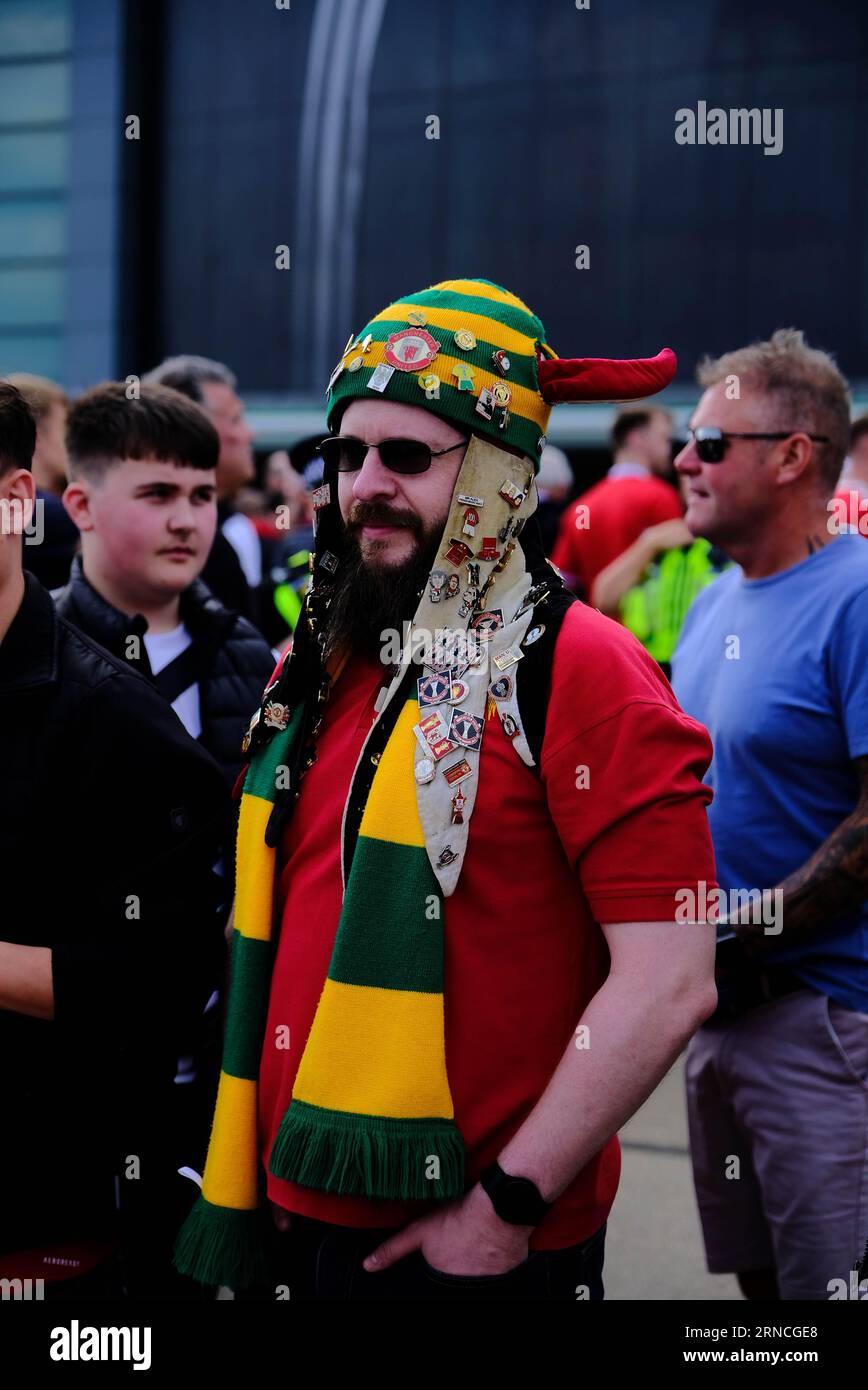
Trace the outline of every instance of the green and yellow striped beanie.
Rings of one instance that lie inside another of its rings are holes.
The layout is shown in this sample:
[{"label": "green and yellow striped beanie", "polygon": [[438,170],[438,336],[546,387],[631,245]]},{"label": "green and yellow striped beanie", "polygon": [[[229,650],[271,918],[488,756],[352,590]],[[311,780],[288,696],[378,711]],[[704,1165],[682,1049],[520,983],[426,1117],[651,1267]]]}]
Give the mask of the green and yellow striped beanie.
[{"label": "green and yellow striped beanie", "polygon": [[335,411],[350,398],[371,398],[373,394],[429,409],[461,430],[478,432],[531,458],[538,468],[551,408],[539,390],[538,360],[557,356],[546,344],[543,324],[520,298],[484,278],[445,281],[395,301],[350,338],[329,382],[327,416],[329,429],[334,429]]}]

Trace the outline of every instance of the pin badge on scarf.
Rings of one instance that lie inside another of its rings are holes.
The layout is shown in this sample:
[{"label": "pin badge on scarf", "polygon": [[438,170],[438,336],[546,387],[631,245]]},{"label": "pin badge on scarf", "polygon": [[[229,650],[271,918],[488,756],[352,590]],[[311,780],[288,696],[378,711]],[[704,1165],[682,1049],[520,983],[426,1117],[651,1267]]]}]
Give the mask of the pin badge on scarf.
[{"label": "pin badge on scarf", "polygon": [[487,537],[483,539],[481,548],[476,553],[476,559],[484,561],[497,561],[500,557],[500,553],[497,548],[497,543],[495,537]]},{"label": "pin badge on scarf", "polygon": [[449,727],[449,738],[455,743],[472,750],[479,749],[481,742],[484,728],[483,719],[457,707],[453,712]]},{"label": "pin badge on scarf", "polygon": [[421,785],[431,782],[436,774],[436,765],[433,759],[429,757],[424,757],[415,764],[414,774],[416,782]]},{"label": "pin badge on scarf", "polygon": [[448,700],[450,695],[450,681],[448,675],[438,673],[418,678],[417,683],[418,700],[420,708],[439,704]]},{"label": "pin badge on scarf", "polygon": [[467,507],[464,513],[462,529],[462,533],[472,537],[475,533],[476,527],[479,523],[480,518],[478,509],[474,507]]},{"label": "pin badge on scarf", "polygon": [[285,730],[289,722],[290,710],[288,705],[267,701],[263,708],[263,717],[265,726],[279,730]]},{"label": "pin badge on scarf", "polygon": [[457,674],[458,668],[454,667],[452,672],[449,687],[448,702],[451,706],[460,704],[462,700],[466,699],[469,693],[469,686]]},{"label": "pin badge on scarf", "polygon": [[543,634],[545,630],[545,624],[539,624],[530,628],[525,637],[523,644],[525,646],[534,644]]},{"label": "pin badge on scarf", "polygon": [[464,818],[463,811],[467,801],[467,797],[462,792],[460,788],[453,794],[452,801],[452,807],[451,824],[463,824]]},{"label": "pin badge on scarf", "polygon": [[512,695],[514,686],[513,680],[510,675],[502,675],[494,680],[489,687],[490,692],[494,699],[500,701],[510,699]]},{"label": "pin badge on scarf", "polygon": [[313,490],[311,495],[312,503],[314,510],[319,510],[328,504],[331,499],[331,489],[329,483],[324,483]]},{"label": "pin badge on scarf", "polygon": [[450,538],[449,546],[443,557],[448,560],[454,565],[459,566],[466,560],[473,555],[472,549],[464,542],[459,539],[454,538]]},{"label": "pin badge on scarf", "polygon": [[469,624],[469,629],[475,632],[481,640],[486,640],[504,626],[502,610],[494,609],[479,613],[472,618]]},{"label": "pin badge on scarf", "polygon": [[456,574],[452,574],[447,577],[445,589],[445,595],[446,599],[450,599],[458,595],[460,588],[460,577]]},{"label": "pin badge on scarf", "polygon": [[458,615],[460,619],[466,618],[472,611],[476,603],[478,595],[478,586],[471,584],[465,588],[458,611]]},{"label": "pin badge on scarf", "polygon": [[449,737],[447,723],[439,711],[433,711],[422,719],[414,728],[414,732],[424,751],[436,761],[454,750],[455,744]]},{"label": "pin badge on scarf", "polygon": [[507,738],[511,741],[515,739],[520,733],[520,729],[516,721],[512,715],[508,713],[504,713],[500,716],[503,730]]},{"label": "pin badge on scarf", "polygon": [[505,479],[502,483],[499,489],[499,495],[505,498],[513,508],[518,508],[525,499],[525,493],[519,488],[509,479]]},{"label": "pin badge on scarf", "polygon": [[503,671],[523,658],[524,654],[521,650],[514,646],[510,646],[501,652],[493,658],[493,662],[499,671]]},{"label": "pin badge on scarf", "polygon": [[462,758],[457,762],[441,770],[448,785],[453,785],[459,782],[472,774],[472,769],[470,764],[466,758]]},{"label": "pin badge on scarf", "polygon": [[470,494],[458,493],[457,501],[461,504],[478,508],[484,506],[484,498],[480,496]]},{"label": "pin badge on scarf", "polygon": [[432,603],[437,603],[441,601],[447,576],[445,572],[441,570],[432,570],[429,575],[428,582],[430,599]]}]

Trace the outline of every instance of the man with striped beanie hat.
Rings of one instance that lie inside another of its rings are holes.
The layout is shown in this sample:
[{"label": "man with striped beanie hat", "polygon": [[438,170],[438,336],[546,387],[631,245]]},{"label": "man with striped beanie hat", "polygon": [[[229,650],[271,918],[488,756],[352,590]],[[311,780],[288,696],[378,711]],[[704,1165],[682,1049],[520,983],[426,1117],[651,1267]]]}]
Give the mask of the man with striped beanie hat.
[{"label": "man with striped beanie hat", "polygon": [[654,393],[673,377],[674,354],[624,362],[556,357],[537,318],[518,297],[486,280],[451,280],[398,300],[350,337],[330,379],[311,583],[293,643],[251,724],[240,812],[237,892],[225,1053],[202,1194],[178,1238],[177,1265],[198,1280],[300,1299],[602,1298],[603,1239],[621,1168],[616,1132],[656,1085],[713,1006],[713,927],[678,925],[684,887],[715,881],[701,778],[712,754],[706,731],[683,714],[656,666],[630,634],[569,595],[540,546],[535,478],[551,406],[560,400],[623,400]]}]

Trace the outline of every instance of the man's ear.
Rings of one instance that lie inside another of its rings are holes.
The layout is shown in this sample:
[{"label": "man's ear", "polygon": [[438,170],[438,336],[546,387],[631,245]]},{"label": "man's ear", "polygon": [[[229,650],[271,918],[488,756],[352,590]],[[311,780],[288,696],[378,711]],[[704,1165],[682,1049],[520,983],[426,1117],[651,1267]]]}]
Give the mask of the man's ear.
[{"label": "man's ear", "polygon": [[813,455],[813,444],[806,433],[797,433],[780,444],[781,454],[776,473],[776,481],[783,485],[789,485],[802,475],[809,466]]},{"label": "man's ear", "polygon": [[86,480],[76,479],[69,483],[62,496],[62,502],[69,516],[80,532],[86,532],[95,529],[91,509],[92,487]]}]

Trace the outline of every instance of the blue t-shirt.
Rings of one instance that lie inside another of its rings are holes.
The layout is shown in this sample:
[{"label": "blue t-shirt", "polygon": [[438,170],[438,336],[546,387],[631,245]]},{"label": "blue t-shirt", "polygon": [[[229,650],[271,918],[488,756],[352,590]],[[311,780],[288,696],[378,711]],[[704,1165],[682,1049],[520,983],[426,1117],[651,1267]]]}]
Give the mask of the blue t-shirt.
[{"label": "blue t-shirt", "polygon": [[[868,754],[868,542],[858,535],[844,534],[793,567],[767,578],[748,581],[738,565],[700,593],[689,610],[673,660],[672,683],[683,710],[708,727],[715,754],[705,781],[715,790],[709,817],[721,889],[771,889],[808,860],[826,838],[855,809],[859,786],[852,760]],[[830,920],[827,926],[800,940],[788,941],[785,908],[782,931],[762,953],[769,962],[787,963],[806,983],[848,1007],[868,1013],[868,905]]]}]

